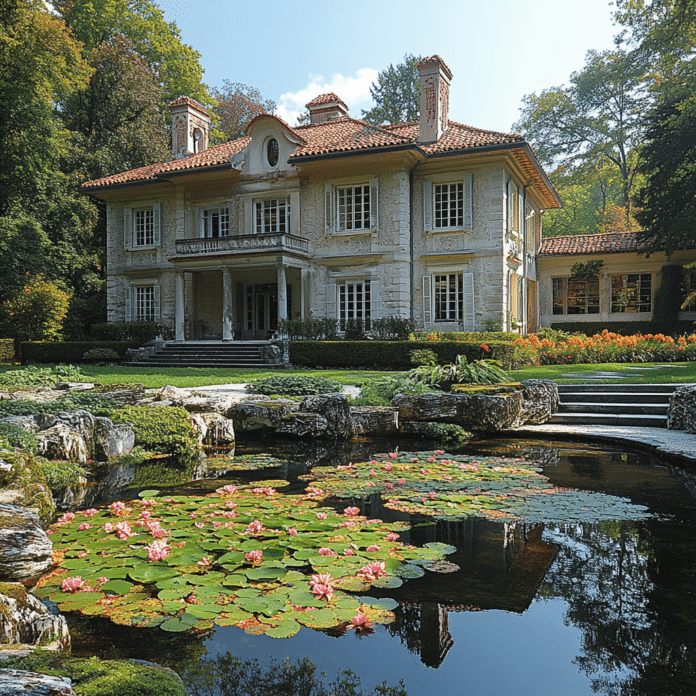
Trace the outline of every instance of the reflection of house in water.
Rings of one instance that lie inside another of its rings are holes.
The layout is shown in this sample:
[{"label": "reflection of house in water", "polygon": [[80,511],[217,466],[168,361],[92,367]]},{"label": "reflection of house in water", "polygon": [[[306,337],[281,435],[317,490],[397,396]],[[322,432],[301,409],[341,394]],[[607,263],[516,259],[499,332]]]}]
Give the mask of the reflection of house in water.
[{"label": "reflection of house in water", "polygon": [[435,575],[429,572],[423,577],[406,583],[400,596],[403,606],[397,621],[387,627],[390,632],[398,635],[409,650],[419,654],[423,663],[431,667],[439,667],[453,643],[449,630],[449,612],[496,609],[522,613],[529,607],[545,574],[557,554],[556,548],[542,540],[543,525],[526,525],[522,523],[504,523],[475,518],[470,518],[459,522],[441,522],[436,524],[412,528],[410,542],[419,545],[432,541],[438,541],[454,545],[458,550],[446,558],[461,567],[459,572]]}]

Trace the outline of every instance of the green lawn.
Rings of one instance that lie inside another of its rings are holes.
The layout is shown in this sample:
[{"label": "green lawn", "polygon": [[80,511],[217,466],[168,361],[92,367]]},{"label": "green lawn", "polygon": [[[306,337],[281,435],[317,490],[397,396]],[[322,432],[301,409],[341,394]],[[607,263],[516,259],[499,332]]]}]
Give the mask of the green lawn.
[{"label": "green lawn", "polygon": [[[564,384],[581,383],[587,381],[602,383],[696,383],[696,362],[681,363],[619,363],[597,364],[555,365],[532,367],[526,367],[510,372],[513,381],[520,381],[528,379],[548,379]],[[618,373],[623,376],[604,375],[600,373]]]}]

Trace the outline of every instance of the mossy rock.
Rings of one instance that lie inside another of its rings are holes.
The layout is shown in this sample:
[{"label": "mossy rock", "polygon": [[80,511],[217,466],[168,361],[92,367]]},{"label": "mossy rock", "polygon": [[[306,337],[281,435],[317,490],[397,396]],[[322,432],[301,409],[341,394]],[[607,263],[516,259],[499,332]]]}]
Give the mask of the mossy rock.
[{"label": "mossy rock", "polygon": [[0,487],[9,491],[15,490],[17,494],[11,502],[35,511],[43,523],[49,523],[53,518],[55,511],[55,504],[42,467],[43,459],[28,452],[3,453],[2,458],[6,463],[11,465],[12,469],[2,472],[0,479]]},{"label": "mossy rock", "polygon": [[504,383],[493,385],[482,385],[456,384],[452,386],[451,391],[456,393],[493,395],[508,394],[517,391],[521,391],[523,387],[520,382],[513,382],[511,383]]}]

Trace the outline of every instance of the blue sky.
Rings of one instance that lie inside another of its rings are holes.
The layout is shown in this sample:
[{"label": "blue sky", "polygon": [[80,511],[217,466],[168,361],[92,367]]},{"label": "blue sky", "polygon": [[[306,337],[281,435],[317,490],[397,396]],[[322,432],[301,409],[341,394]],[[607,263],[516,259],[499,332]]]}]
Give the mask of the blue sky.
[{"label": "blue sky", "polygon": [[368,89],[380,70],[400,62],[407,53],[425,56],[439,54],[453,73],[450,95],[450,119],[476,127],[508,132],[519,116],[523,95],[567,83],[571,73],[582,68],[587,50],[611,50],[617,29],[612,20],[613,8],[607,0],[438,0],[345,0],[341,3],[311,0],[292,3],[275,0],[158,0],[167,20],[179,26],[183,41],[201,53],[206,85],[220,87],[224,79],[257,87],[264,98],[276,101],[278,114],[292,125],[306,103],[319,94],[334,91],[349,107],[351,116],[359,118],[362,110],[373,106]]}]

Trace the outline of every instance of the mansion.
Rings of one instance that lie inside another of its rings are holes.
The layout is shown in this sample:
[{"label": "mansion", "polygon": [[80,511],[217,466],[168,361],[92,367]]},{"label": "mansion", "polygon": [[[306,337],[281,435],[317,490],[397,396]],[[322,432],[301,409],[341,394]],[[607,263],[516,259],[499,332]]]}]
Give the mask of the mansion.
[{"label": "mansion", "polygon": [[[569,260],[579,260],[559,247],[542,247],[541,213],[562,204],[529,144],[520,136],[477,129],[449,120],[448,107],[451,72],[437,55],[420,62],[420,121],[378,127],[350,117],[346,106],[336,94],[320,95],[308,104],[309,124],[291,127],[274,115],[260,114],[247,125],[245,137],[209,148],[210,115],[200,104],[184,96],[171,103],[172,158],[168,161],[85,183],[82,190],[107,204],[107,301],[109,322],[156,320],[172,326],[177,341],[265,339],[277,330],[280,319],[336,318],[342,330],[348,320],[361,320],[367,329],[374,319],[395,316],[414,319],[418,330],[469,331],[494,326],[527,332],[556,321],[612,317],[617,312],[592,289],[584,306],[568,301],[577,288],[569,282]],[[660,274],[642,259],[629,268],[622,259],[617,271],[642,299],[624,310],[633,317],[646,319]],[[603,284],[614,287],[613,276]]]}]

